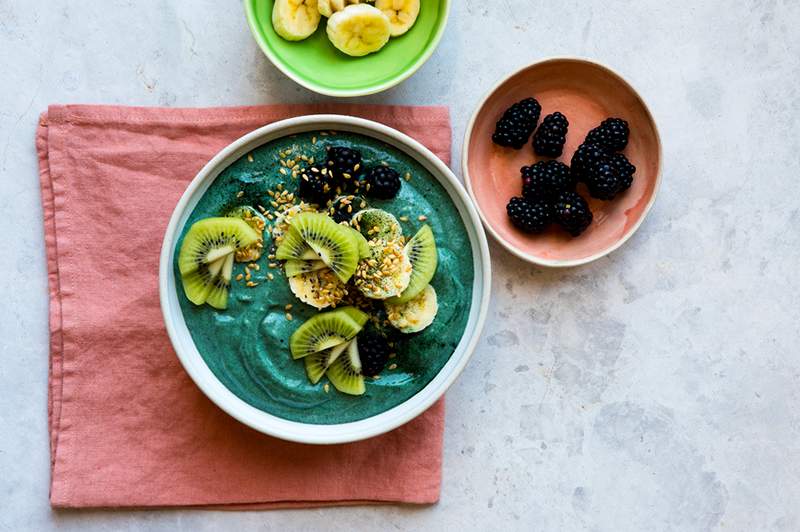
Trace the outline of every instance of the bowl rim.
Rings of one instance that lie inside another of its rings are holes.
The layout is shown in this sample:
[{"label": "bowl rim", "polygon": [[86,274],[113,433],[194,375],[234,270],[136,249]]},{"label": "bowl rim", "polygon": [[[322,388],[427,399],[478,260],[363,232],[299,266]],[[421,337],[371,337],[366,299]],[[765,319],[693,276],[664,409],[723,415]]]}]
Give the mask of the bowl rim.
[{"label": "bowl rim", "polygon": [[373,84],[360,89],[333,89],[313,81],[304,79],[294,73],[278,55],[274,53],[258,31],[255,12],[255,0],[243,0],[248,26],[253,37],[261,50],[273,65],[285,75],[296,83],[312,91],[325,96],[348,98],[371,95],[385,91],[403,82],[417,72],[428,60],[437,48],[445,32],[450,17],[451,0],[439,0],[444,6],[444,13],[443,22],[439,24],[428,46],[413,64],[409,68],[385,82],[378,84]]},{"label": "bowl rim", "polygon": [[[388,126],[365,119],[341,115],[326,114],[301,116],[278,121],[259,128],[239,138],[218,152],[192,179],[176,205],[165,232],[159,263],[159,297],[164,322],[172,345],[181,363],[193,381],[209,399],[234,418],[260,432],[289,441],[311,444],[335,444],[352,442],[376,436],[397,428],[424,412],[439,399],[462,372],[477,346],[488,312],[491,288],[491,267],[488,243],[477,212],[465,190],[451,170],[427,148],[412,138]],[[328,425],[319,425],[288,420],[257,409],[234,394],[211,372],[193,342],[178,302],[178,289],[174,274],[175,244],[193,208],[211,184],[224,169],[250,151],[270,141],[297,133],[319,129],[347,131],[368,136],[387,143],[416,160],[444,187],[459,212],[469,237],[473,257],[474,273],[472,299],[465,331],[453,353],[435,377],[413,396],[381,413],[358,421]]]},{"label": "bowl rim", "polygon": [[[628,241],[639,228],[649,213],[655,201],[661,186],[663,165],[663,153],[661,137],[654,116],[645,101],[629,81],[610,67],[597,61],[577,56],[552,56],[523,66],[498,80],[484,95],[475,109],[466,127],[461,162],[465,185],[486,230],[508,251],[519,258],[535,265],[556,268],[574,267],[590,263],[612,253]],[[469,143],[476,120],[488,100],[509,80],[523,71],[542,65],[556,62],[568,62],[581,63],[601,69],[627,87],[641,104],[655,132],[658,160],[658,167],[653,192],[639,218],[620,239],[601,251],[589,256],[577,259],[547,259],[522,251],[503,238],[490,223],[479,203],[473,189],[468,165],[469,157]]]}]

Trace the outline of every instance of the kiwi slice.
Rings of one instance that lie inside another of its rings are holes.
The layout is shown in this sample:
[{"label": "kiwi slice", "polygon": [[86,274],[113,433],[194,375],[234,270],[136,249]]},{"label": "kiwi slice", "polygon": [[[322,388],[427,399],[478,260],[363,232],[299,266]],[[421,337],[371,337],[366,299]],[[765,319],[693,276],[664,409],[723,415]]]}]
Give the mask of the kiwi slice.
[{"label": "kiwi slice", "polygon": [[309,245],[339,278],[343,282],[347,282],[355,271],[359,260],[358,243],[349,228],[338,224],[331,218],[325,214],[309,212],[303,212],[292,218],[291,227],[297,231],[305,242]]},{"label": "kiwi slice", "polygon": [[347,227],[356,240],[358,245],[359,259],[363,259],[368,257],[372,254],[367,240],[360,232],[351,227]]},{"label": "kiwi slice", "polygon": [[200,264],[198,268],[186,274],[181,277],[184,292],[188,300],[197,305],[202,305],[206,300],[212,288],[215,277],[209,271],[209,266],[206,264]]},{"label": "kiwi slice", "polygon": [[192,225],[184,237],[179,253],[178,263],[181,274],[186,275],[197,270],[203,264],[210,264],[240,249],[255,243],[260,239],[261,235],[240,218],[226,217],[213,217],[200,220]]},{"label": "kiwi slice", "polygon": [[390,303],[397,304],[409,301],[422,292],[434,276],[438,262],[437,250],[432,230],[428,225],[423,225],[405,246],[405,251],[411,262],[412,267],[411,278],[407,287],[400,295],[386,300]]},{"label": "kiwi slice", "polygon": [[306,372],[310,382],[313,384],[317,384],[326,371],[350,344],[350,342],[344,342],[328,350],[310,355],[304,358]]},{"label": "kiwi slice", "polygon": [[288,278],[311,272],[320,270],[328,267],[322,260],[310,260],[288,259],[285,264],[285,273]]},{"label": "kiwi slice", "polygon": [[358,350],[357,339],[353,339],[348,345],[344,353],[336,359],[327,370],[326,375],[335,388],[340,392],[352,395],[363,395],[365,392],[365,386],[361,362]]},{"label": "kiwi slice", "polygon": [[378,239],[387,240],[395,240],[402,236],[402,229],[396,218],[390,213],[381,209],[369,208],[360,211],[356,213],[350,223],[357,230],[368,240]]},{"label": "kiwi slice", "polygon": [[336,310],[317,314],[302,324],[290,337],[290,348],[293,358],[297,359],[332,348],[353,338],[361,329],[363,325],[360,324],[351,317],[354,313],[346,307]]},{"label": "kiwi slice", "polygon": [[276,258],[279,260],[288,260],[292,259],[299,260],[322,260],[320,256],[307,244],[298,230],[290,225],[288,230],[283,236],[281,242],[276,251]]},{"label": "kiwi slice", "polygon": [[227,308],[228,297],[231,281],[234,258],[234,254],[229,254],[223,260],[223,264],[219,273],[214,279],[212,283],[212,287],[206,299],[205,303],[217,309],[223,310]]},{"label": "kiwi slice", "polygon": [[359,325],[359,327],[363,327],[369,319],[369,315],[363,311],[355,307],[351,306],[347,306],[340,309],[338,309],[349,317]]}]

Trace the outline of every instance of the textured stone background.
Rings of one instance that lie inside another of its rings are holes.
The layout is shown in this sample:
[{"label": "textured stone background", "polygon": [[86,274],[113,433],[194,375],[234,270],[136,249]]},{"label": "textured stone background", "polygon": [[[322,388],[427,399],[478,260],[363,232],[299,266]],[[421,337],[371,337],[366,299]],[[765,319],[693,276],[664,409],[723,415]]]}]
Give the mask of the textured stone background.
[{"label": "textured stone background", "polygon": [[661,128],[665,148],[664,186],[650,217],[630,242],[611,256],[586,267],[557,272],[534,269],[492,244],[494,294],[486,330],[474,360],[449,393],[442,502],[427,508],[394,507],[238,513],[177,510],[146,512],[51,512],[48,505],[48,461],[46,427],[47,309],[43,240],[33,136],[38,113],[54,102],[197,106],[319,101],[323,99],[293,84],[268,63],[249,36],[238,0],[45,1],[0,0],[0,212],[2,216],[0,363],[0,530],[139,530],[505,529],[510,530],[800,530],[800,386],[798,280],[799,249],[800,109],[800,3],[791,0],[621,1],[456,0],[441,48],[417,74],[398,88],[362,101],[451,105],[454,128],[454,160],[459,161],[465,125],[479,97],[500,77],[518,67],[549,55],[582,55],[605,62],[630,79],[650,105]]}]

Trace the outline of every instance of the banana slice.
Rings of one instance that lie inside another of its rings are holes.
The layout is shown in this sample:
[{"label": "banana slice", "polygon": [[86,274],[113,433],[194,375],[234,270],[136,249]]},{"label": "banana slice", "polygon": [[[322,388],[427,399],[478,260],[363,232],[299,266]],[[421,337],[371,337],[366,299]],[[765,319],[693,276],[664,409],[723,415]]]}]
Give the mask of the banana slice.
[{"label": "banana slice", "polygon": [[430,325],[433,321],[438,311],[438,301],[436,292],[431,285],[427,285],[423,291],[417,296],[405,303],[395,304],[385,302],[385,306],[388,316],[389,322],[403,333],[415,333],[421,331]]},{"label": "banana slice", "polygon": [[342,10],[332,14],[327,23],[327,35],[335,47],[347,55],[359,57],[378,51],[387,43],[390,37],[390,23],[388,17],[379,10],[368,4],[348,5]]},{"label": "banana slice", "polygon": [[272,22],[274,30],[282,37],[287,40],[296,41],[305,39],[315,32],[321,19],[318,7],[318,0],[275,0],[272,13]]},{"label": "banana slice", "polygon": [[297,275],[289,278],[289,285],[291,290],[300,301],[316,308],[321,309],[333,306],[334,308],[347,294],[347,290],[346,286],[336,275],[331,269],[322,269]]},{"label": "banana slice", "polygon": [[390,31],[392,37],[400,36],[408,31],[415,23],[420,10],[420,0],[376,0],[375,7],[383,12],[388,18],[390,22]]},{"label": "banana slice", "polygon": [[329,17],[334,13],[343,10],[348,5],[352,5],[361,3],[361,0],[318,0],[318,11],[322,16]]},{"label": "banana slice", "polygon": [[396,296],[404,291],[411,279],[412,267],[411,261],[404,248],[403,241],[399,239],[386,241],[376,239],[369,242],[370,256],[360,261],[354,276],[354,284],[367,298],[376,299],[385,299]]}]

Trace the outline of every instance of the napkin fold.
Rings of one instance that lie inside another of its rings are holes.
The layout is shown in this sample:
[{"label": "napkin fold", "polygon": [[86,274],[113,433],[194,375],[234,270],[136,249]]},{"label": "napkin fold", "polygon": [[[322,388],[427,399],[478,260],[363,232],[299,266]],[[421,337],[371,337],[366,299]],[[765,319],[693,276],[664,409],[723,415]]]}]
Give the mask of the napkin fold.
[{"label": "napkin fold", "polygon": [[36,139],[40,171],[49,282],[50,316],[49,427],[51,442],[51,504],[55,507],[104,507],[203,506],[239,508],[268,508],[379,503],[433,503],[439,498],[444,410],[442,400],[413,421],[385,435],[352,444],[320,446],[291,443],[263,435],[234,420],[208,400],[185,373],[172,348],[163,325],[158,296],[158,265],[160,248],[168,220],[187,184],[214,154],[241,135],[273,121],[304,114],[331,113],[359,116],[387,124],[419,140],[449,164],[451,132],[447,108],[349,105],[287,105],[230,108],[180,109],[72,105],[51,107],[41,116]]}]

